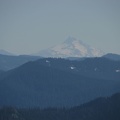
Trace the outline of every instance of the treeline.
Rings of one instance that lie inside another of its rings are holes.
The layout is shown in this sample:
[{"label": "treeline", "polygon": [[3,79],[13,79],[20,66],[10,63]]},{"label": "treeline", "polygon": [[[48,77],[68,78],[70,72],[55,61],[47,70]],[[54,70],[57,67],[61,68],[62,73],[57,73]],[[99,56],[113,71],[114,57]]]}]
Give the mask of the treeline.
[{"label": "treeline", "polygon": [[35,108],[26,108],[22,109],[22,108],[17,109],[19,108],[8,107],[4,107],[0,109],[0,120],[120,120],[120,93],[117,93],[110,97],[104,98],[99,98],[92,101],[88,103],[84,104],[80,106],[75,107],[67,109],[68,108],[49,108],[45,109]]}]

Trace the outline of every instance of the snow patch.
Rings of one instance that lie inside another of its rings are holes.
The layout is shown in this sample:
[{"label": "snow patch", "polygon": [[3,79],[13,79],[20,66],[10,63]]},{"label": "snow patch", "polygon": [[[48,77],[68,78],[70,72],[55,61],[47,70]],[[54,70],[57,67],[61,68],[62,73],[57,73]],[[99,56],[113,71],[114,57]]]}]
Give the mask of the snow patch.
[{"label": "snow patch", "polygon": [[75,67],[71,66],[70,68],[71,70],[75,69]]},{"label": "snow patch", "polygon": [[50,61],[46,60],[46,63],[50,63]]},{"label": "snow patch", "polygon": [[120,72],[120,69],[114,71],[119,72]]},{"label": "snow patch", "polygon": [[47,65],[50,67],[51,66],[50,61],[46,60]]},{"label": "snow patch", "polygon": [[97,68],[95,68],[94,71],[97,71]]}]

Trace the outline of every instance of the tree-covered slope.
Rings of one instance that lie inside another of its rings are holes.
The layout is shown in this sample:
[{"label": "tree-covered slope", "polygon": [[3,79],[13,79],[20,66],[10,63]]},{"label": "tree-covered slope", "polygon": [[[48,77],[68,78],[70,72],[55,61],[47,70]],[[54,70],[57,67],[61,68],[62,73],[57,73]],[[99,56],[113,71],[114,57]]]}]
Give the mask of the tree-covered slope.
[{"label": "tree-covered slope", "polygon": [[[97,97],[109,95],[113,93],[118,92],[120,91],[120,73],[115,71],[120,67],[120,62],[111,61],[107,59],[99,58],[91,59],[87,59],[83,61],[71,61],[63,59],[44,58],[46,59],[41,59],[37,61],[31,62],[29,62],[15,69],[5,72],[0,79],[0,106],[8,105],[12,106],[23,107],[34,107],[38,106],[42,108],[51,107],[61,107],[65,106],[69,107],[81,104],[91,100]],[[97,67],[97,71],[94,70],[95,67]]]},{"label": "tree-covered slope", "polygon": [[44,109],[36,108],[30,109],[32,108],[26,109],[23,108],[21,109],[10,107],[4,107],[0,109],[0,120],[119,120],[120,118],[120,93],[116,93],[110,97],[104,97],[98,98],[94,100],[84,104],[80,106],[73,107],[69,109],[63,108],[60,109],[56,108],[50,108]]}]

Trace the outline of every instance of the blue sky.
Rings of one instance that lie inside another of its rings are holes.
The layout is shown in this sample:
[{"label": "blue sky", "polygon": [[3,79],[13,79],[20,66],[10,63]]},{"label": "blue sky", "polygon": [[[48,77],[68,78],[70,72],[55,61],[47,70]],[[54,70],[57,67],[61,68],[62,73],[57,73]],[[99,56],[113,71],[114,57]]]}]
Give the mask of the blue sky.
[{"label": "blue sky", "polygon": [[90,45],[91,46],[102,49],[103,51],[108,52],[116,53],[120,54],[120,0],[0,0],[0,48],[11,52],[17,54],[29,54],[37,52],[41,50],[63,42],[68,36],[72,36],[77,38]]}]

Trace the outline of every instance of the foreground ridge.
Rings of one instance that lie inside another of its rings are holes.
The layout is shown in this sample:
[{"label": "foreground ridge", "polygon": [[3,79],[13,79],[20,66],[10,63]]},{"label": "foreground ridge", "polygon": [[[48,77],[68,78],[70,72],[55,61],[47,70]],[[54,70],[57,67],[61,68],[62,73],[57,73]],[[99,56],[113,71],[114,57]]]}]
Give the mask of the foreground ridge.
[{"label": "foreground ridge", "polygon": [[120,120],[120,93],[116,93],[110,97],[104,97],[98,98],[88,103],[68,109],[63,108],[61,109],[55,108],[39,109],[41,108],[27,109],[19,109],[11,107],[5,107],[0,109],[0,120]]}]

